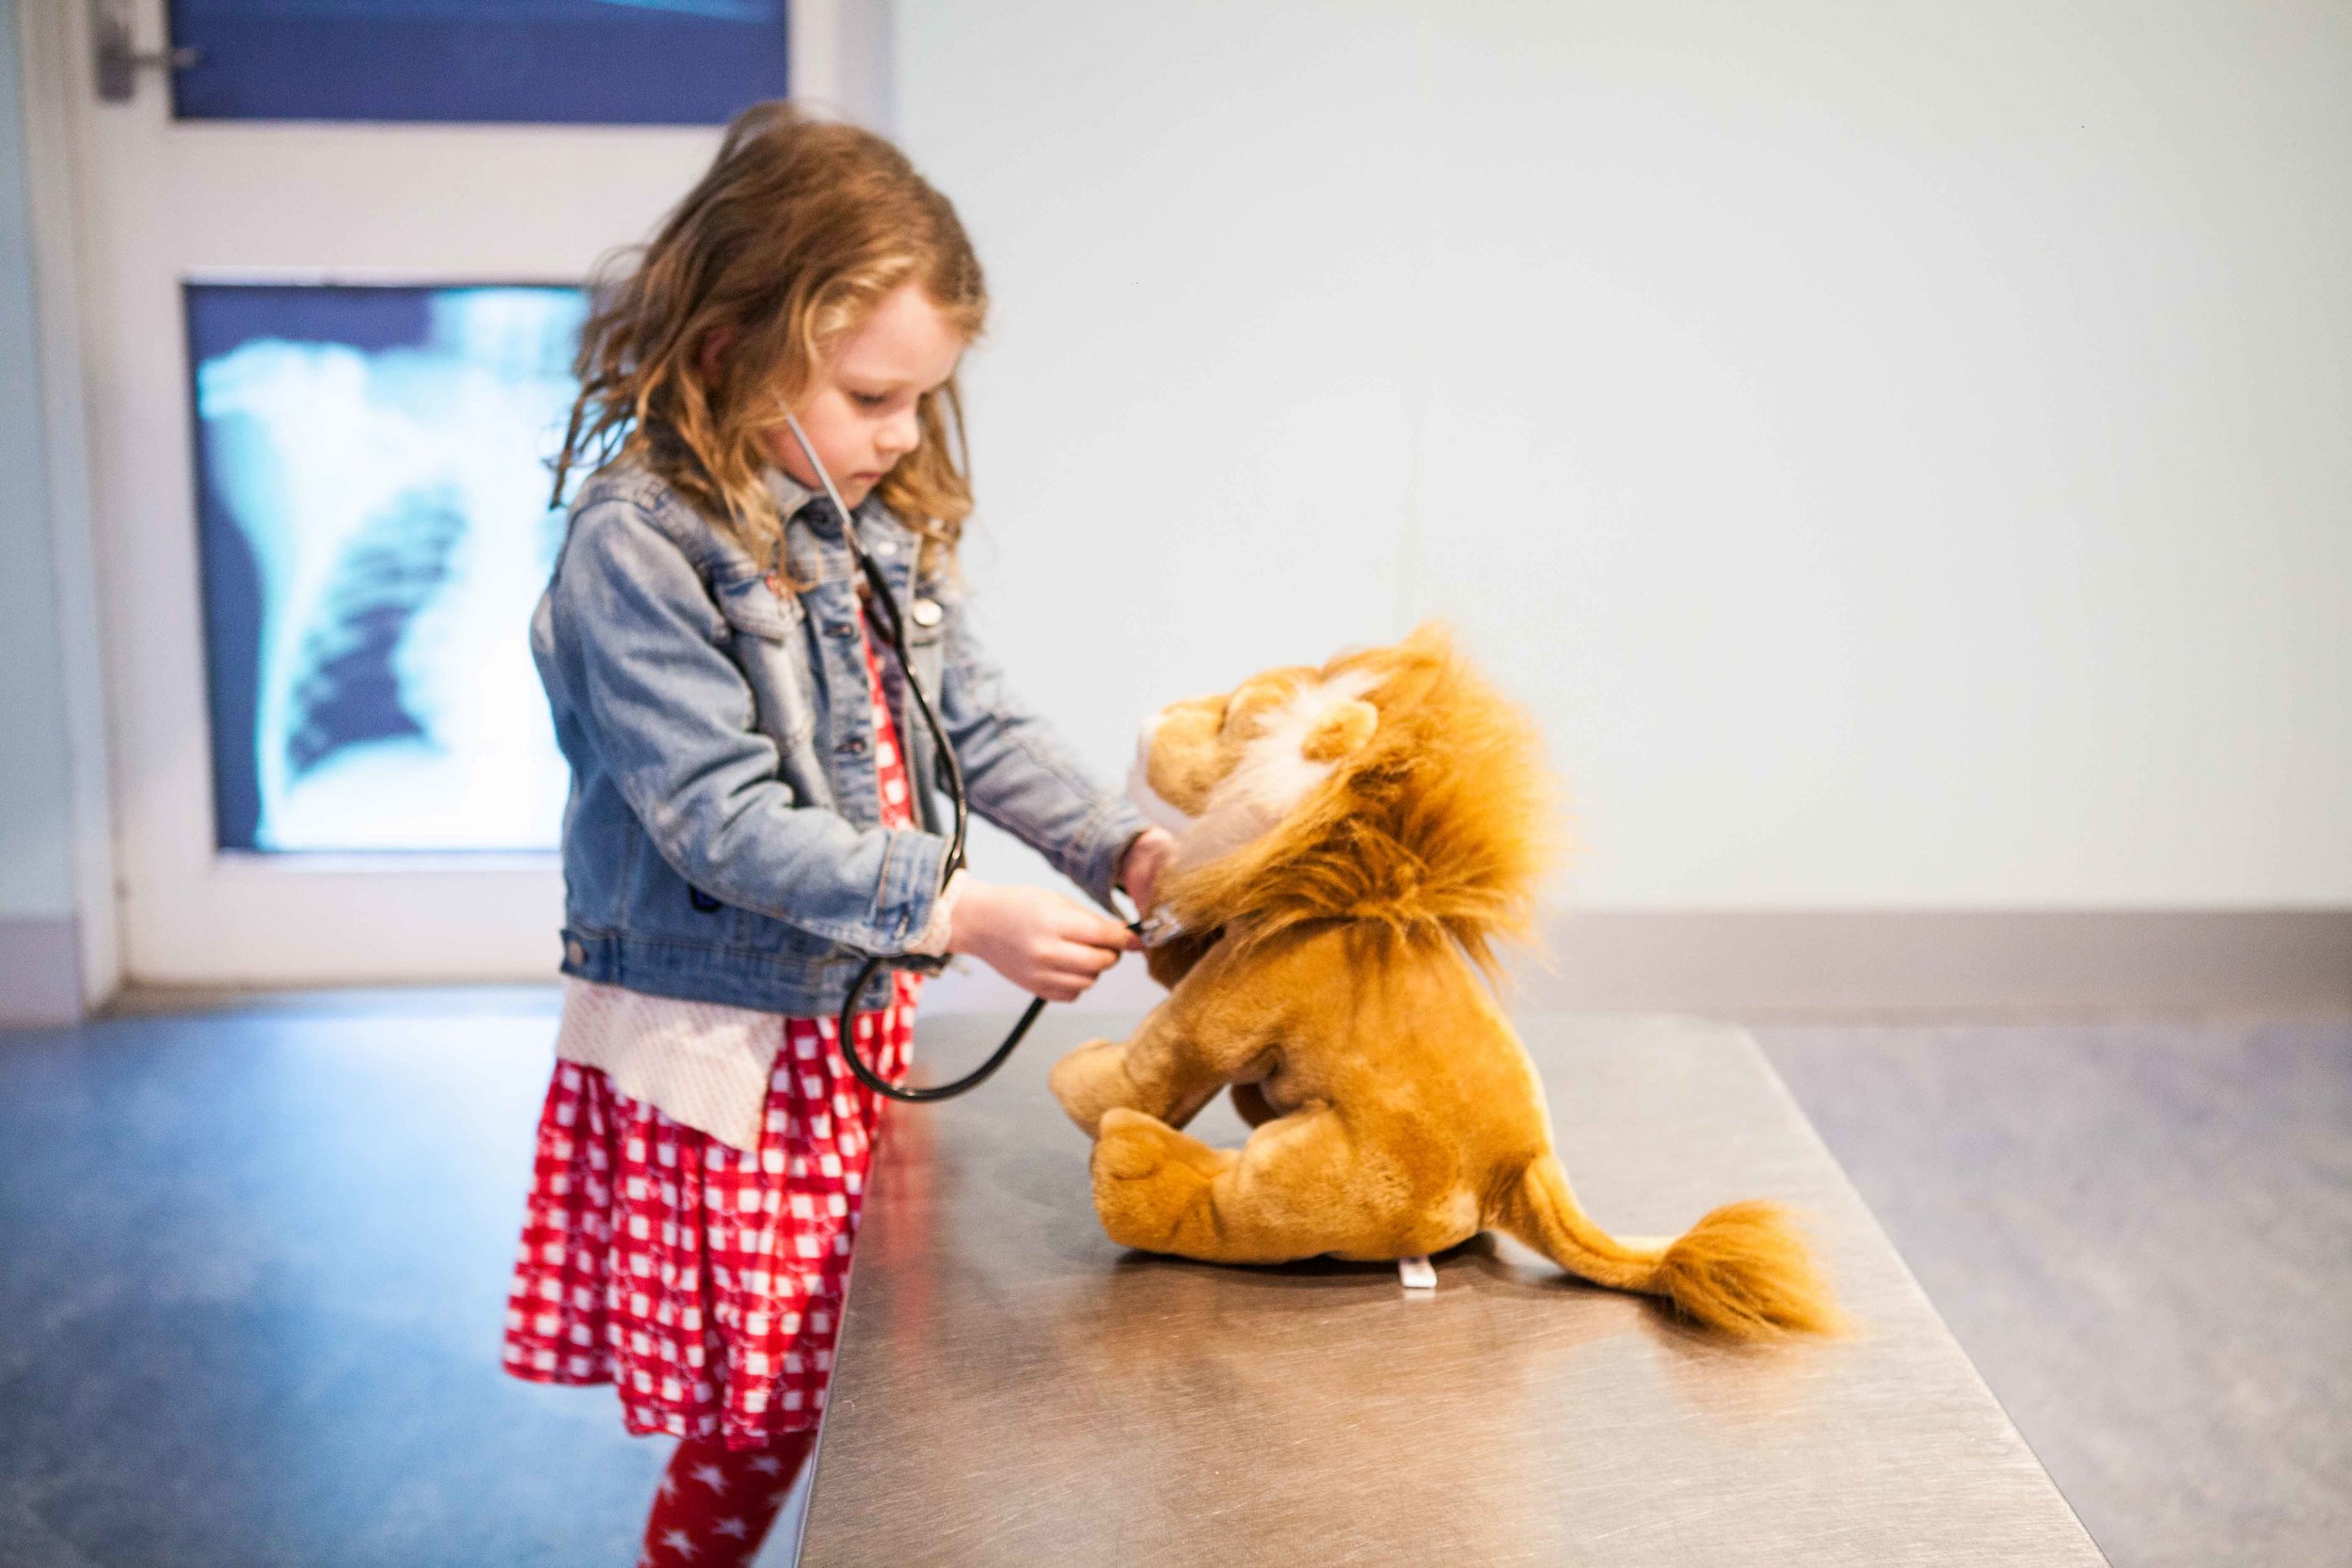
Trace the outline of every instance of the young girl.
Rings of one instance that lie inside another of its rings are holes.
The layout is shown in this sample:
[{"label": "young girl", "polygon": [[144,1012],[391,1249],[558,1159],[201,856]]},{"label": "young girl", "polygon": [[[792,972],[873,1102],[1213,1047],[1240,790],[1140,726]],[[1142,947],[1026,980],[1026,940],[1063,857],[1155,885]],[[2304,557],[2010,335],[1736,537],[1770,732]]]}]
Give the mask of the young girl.
[{"label": "young girl", "polygon": [[[703,1568],[750,1560],[808,1454],[822,1408],[879,1105],[845,1068],[834,1020],[866,954],[908,955],[911,966],[870,985],[855,1025],[863,1053],[893,1080],[905,1073],[920,976],[968,952],[1038,995],[1073,1000],[1135,942],[1120,924],[1056,893],[942,876],[946,807],[932,793],[937,758],[895,660],[880,657],[841,530],[852,527],[904,607],[914,669],[961,759],[973,808],[1032,845],[1106,909],[1114,884],[1147,903],[1172,842],[1081,772],[1049,727],[1016,703],[966,628],[953,559],[969,503],[954,371],[985,314],[982,275],[951,206],[880,137],[767,103],[738,118],[711,167],[587,323],[578,365],[583,385],[558,467],[601,461],[574,501],[561,559],[532,622],[532,646],[574,780],[564,827],[565,998],[504,1339],[508,1370],[541,1383],[616,1383],[628,1430],[681,1439],[650,1512],[642,1563]],[[785,419],[789,410],[852,511],[840,517]]]}]

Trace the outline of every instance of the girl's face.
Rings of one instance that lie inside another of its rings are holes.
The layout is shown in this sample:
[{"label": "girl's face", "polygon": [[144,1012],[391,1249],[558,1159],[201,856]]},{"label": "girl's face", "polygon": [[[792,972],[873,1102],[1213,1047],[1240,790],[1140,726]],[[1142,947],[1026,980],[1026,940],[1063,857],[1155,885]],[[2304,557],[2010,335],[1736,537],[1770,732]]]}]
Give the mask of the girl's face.
[{"label": "girl's face", "polygon": [[[843,338],[831,356],[818,366],[814,383],[793,411],[848,505],[857,506],[890,467],[918,444],[917,400],[947,380],[956,369],[965,341],[918,285],[909,281],[883,297],[866,323]],[[818,476],[787,427],[766,433],[767,454],[776,467],[811,491],[822,491]]]}]

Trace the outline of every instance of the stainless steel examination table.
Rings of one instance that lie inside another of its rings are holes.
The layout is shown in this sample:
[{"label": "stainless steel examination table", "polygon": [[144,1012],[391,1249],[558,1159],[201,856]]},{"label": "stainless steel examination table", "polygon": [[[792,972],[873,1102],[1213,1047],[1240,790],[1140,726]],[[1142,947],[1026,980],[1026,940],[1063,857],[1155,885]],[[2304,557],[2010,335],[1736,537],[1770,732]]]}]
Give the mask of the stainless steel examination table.
[{"label": "stainless steel examination table", "polygon": [[[1561,1154],[1588,1211],[1620,1234],[1671,1234],[1720,1201],[1770,1196],[1809,1211],[1824,1259],[1862,1332],[1846,1341],[1740,1350],[1680,1326],[1649,1302],[1581,1285],[1514,1243],[1487,1236],[1438,1259],[1435,1294],[1403,1291],[1393,1267],[1327,1263],[1239,1270],[1128,1254],[1104,1238],[1089,1206],[1086,1144],[1042,1086],[1049,1064],[1103,1021],[1052,1013],[998,1080],[942,1108],[893,1108],[866,1208],[803,1542],[805,1564],[2099,1564],[2103,1560],[1745,1032],[1693,1021],[1535,1016],[1519,1023],[1545,1078]],[[1245,1128],[1222,1101],[1194,1125],[1209,1143],[1237,1144]],[[977,1045],[960,1022],[924,1026],[942,1056]]]}]

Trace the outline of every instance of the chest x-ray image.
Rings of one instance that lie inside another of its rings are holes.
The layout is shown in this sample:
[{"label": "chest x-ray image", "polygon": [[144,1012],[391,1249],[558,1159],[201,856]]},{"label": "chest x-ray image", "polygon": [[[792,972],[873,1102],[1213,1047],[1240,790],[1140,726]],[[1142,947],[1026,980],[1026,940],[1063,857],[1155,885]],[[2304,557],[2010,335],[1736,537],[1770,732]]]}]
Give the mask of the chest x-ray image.
[{"label": "chest x-ray image", "polygon": [[552,566],[562,515],[549,510],[544,463],[574,393],[569,365],[586,304],[579,290],[554,287],[336,287],[197,285],[188,289],[218,845],[262,851],[532,850],[554,846],[566,780],[526,647],[528,610]]}]

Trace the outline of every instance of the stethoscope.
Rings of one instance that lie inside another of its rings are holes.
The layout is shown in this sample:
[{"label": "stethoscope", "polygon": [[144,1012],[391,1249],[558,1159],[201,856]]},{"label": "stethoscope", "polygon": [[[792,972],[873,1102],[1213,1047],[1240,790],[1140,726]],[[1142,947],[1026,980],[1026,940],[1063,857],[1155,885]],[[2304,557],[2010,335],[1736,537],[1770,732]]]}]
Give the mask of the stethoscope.
[{"label": "stethoscope", "polygon": [[[952,831],[941,871],[942,887],[964,865],[968,811],[961,765],[930,701],[916,679],[907,645],[901,610],[883,575],[859,545],[854,517],[795,416],[785,411],[787,424],[842,520],[843,538],[866,587],[866,602],[880,607],[887,640],[901,667],[909,693],[933,740],[953,815]],[[906,1087],[890,1084],[863,1058],[856,1044],[854,1019],[857,1000],[877,970],[891,966],[891,956],[880,954],[869,956],[852,981],[836,1023],[841,1052],[853,1075],[871,1091],[899,1102],[925,1103],[947,1100],[974,1089],[996,1072],[1014,1051],[1046,1005],[1046,998],[1036,996],[994,1053],[970,1073],[948,1083],[923,1087]],[[1142,935],[1145,927],[1132,922],[1129,927]]]}]

